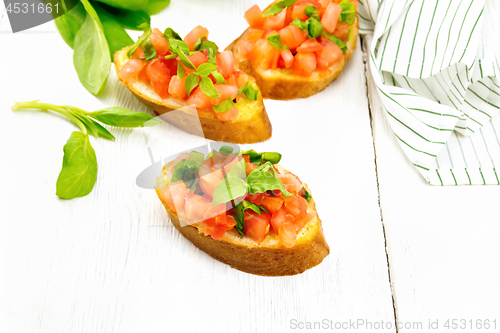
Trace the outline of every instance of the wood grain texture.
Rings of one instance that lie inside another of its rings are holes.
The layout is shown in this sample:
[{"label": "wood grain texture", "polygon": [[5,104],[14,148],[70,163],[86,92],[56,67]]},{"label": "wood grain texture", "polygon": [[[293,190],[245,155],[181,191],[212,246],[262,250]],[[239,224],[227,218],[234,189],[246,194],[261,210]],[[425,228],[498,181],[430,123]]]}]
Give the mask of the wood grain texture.
[{"label": "wood grain texture", "polygon": [[[380,201],[387,242],[392,284],[398,321],[405,323],[421,322],[422,328],[399,329],[400,333],[415,332],[442,332],[447,319],[472,320],[475,326],[477,320],[497,320],[497,327],[483,332],[500,332],[500,289],[498,283],[500,276],[499,254],[500,248],[497,235],[500,231],[500,186],[430,186],[406,157],[389,125],[373,80],[368,79],[380,196]],[[489,45],[496,47],[496,55],[500,57],[500,49],[496,41],[500,32],[500,22],[497,18],[500,9],[499,2],[487,1],[483,31]],[[429,321],[439,320],[439,330],[428,328]],[[474,327],[459,332],[481,332]]]},{"label": "wood grain texture", "polygon": [[[72,51],[54,31],[54,23],[47,23],[33,32],[0,35],[0,43],[17,52],[0,52],[0,149],[5,157],[0,165],[2,215],[0,226],[2,248],[0,303],[4,309],[0,331],[5,332],[228,332],[290,332],[290,320],[347,322],[360,319],[394,321],[380,214],[362,54],[357,48],[340,77],[324,91],[308,99],[286,102],[264,101],[275,131],[268,142],[242,147],[265,151],[280,151],[283,155],[282,164],[308,184],[313,192],[331,252],[319,266],[293,277],[265,278],[240,272],[211,258],[182,237],[172,225],[154,191],[140,188],[135,184],[136,177],[150,163],[146,142],[153,137],[154,130],[111,130],[116,137],[116,142],[90,138],[98,159],[98,179],[92,192],[86,197],[69,201],[59,200],[55,195],[55,183],[61,167],[63,145],[76,127],[63,118],[37,111],[9,111],[14,102],[41,98],[45,101],[75,105],[90,110],[112,105],[147,111],[118,81],[113,69],[101,96],[94,98],[80,84],[72,63]],[[247,27],[242,14],[254,1],[173,1],[166,10],[153,18],[152,25],[162,28],[172,26],[183,36],[196,24],[210,27],[210,36],[224,48]],[[168,126],[160,129],[163,145],[154,152],[155,157],[203,144],[203,140]],[[261,9],[267,4],[259,0]]]}]

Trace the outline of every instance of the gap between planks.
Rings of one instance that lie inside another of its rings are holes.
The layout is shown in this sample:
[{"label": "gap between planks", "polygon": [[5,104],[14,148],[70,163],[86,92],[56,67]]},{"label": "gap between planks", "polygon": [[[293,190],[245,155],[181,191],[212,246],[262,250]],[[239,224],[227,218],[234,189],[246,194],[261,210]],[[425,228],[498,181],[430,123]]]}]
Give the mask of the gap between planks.
[{"label": "gap between planks", "polygon": [[367,48],[367,44],[364,38],[360,36],[361,45],[361,49],[363,53],[363,58],[365,78],[366,91],[366,95],[368,103],[368,107],[370,120],[370,125],[372,134],[372,138],[374,154],[374,160],[376,180],[377,185],[378,203],[380,214],[380,218],[382,226],[382,230],[384,238],[384,249],[386,257],[388,276],[394,315],[394,325],[397,333],[399,332],[397,321],[398,323],[397,309],[393,287],[391,274],[390,263],[388,252],[386,234],[380,198],[379,177],[378,173],[377,158],[377,152],[375,142],[375,136],[373,122],[373,118],[371,106],[371,102],[368,84],[368,82],[371,78],[369,71],[367,60],[369,50]]}]

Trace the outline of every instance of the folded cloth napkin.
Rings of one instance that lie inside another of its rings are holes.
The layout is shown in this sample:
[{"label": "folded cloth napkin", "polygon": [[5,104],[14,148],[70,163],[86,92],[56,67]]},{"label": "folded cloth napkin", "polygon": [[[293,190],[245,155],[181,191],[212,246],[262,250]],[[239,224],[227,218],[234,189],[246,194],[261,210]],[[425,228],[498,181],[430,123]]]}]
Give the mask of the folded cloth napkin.
[{"label": "folded cloth napkin", "polygon": [[427,0],[359,0],[358,14],[361,34],[373,34],[369,57],[370,70],[382,101],[389,123],[407,156],[426,180],[432,185],[500,184],[496,166],[500,167],[500,117],[494,117],[500,110],[500,67],[495,55],[488,50],[481,37],[481,29],[485,6],[485,0],[451,0],[447,1]]}]

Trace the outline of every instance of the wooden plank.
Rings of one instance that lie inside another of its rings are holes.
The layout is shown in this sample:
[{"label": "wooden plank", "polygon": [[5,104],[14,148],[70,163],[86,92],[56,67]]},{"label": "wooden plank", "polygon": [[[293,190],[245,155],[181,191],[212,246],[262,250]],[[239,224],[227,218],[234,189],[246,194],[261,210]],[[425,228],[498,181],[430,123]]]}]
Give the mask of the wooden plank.
[{"label": "wooden plank", "polygon": [[[499,215],[500,186],[453,186],[445,187],[429,186],[404,154],[386,119],[376,88],[370,78],[369,89],[381,207],[386,234],[392,284],[398,321],[407,326],[398,332],[429,332],[444,331],[446,321],[456,319],[460,327],[465,319],[466,328],[459,332],[479,332],[479,325],[490,320],[490,329],[485,332],[497,332],[500,328],[500,291],[498,284],[500,277],[499,260],[500,246],[496,236],[500,232]],[[494,15],[500,13],[499,3],[489,1],[485,10],[486,18],[483,30],[490,46],[497,46],[497,58],[500,50],[493,36],[500,34],[500,23]],[[496,319],[496,329],[491,322]],[[434,328],[438,320],[439,330]],[[434,325],[429,328],[429,320]]]},{"label": "wooden plank", "polygon": [[[106,332],[207,331],[230,332],[240,331],[281,332],[293,329],[292,320],[340,324],[361,320],[393,322],[394,318],[380,215],[362,53],[358,47],[340,78],[322,93],[308,99],[284,102],[265,101],[274,128],[273,137],[265,143],[244,146],[263,151],[280,151],[283,155],[283,165],[301,177],[312,188],[331,252],[321,265],[295,277],[266,278],[240,272],[214,260],[193,246],[173,228],[154,192],[136,187],[135,178],[150,163],[146,146],[149,130],[112,130],[116,137],[116,142],[90,138],[99,162],[98,180],[92,193],[86,197],[69,201],[59,200],[55,195],[55,184],[61,165],[63,145],[75,127],[62,118],[35,111],[8,112],[15,101],[41,98],[45,101],[75,105],[91,110],[105,106],[118,105],[141,111],[146,111],[117,80],[115,72],[110,73],[108,85],[101,96],[94,98],[80,85],[72,64],[72,52],[57,34],[1,34],[0,43],[22,52],[0,53],[0,90],[9,92],[0,102],[4,112],[0,113],[0,149],[10,161],[2,164],[0,176],[3,207],[0,231],[6,255],[2,268],[7,272],[0,298],[8,305],[5,332]],[[168,9],[153,18],[153,26],[172,26],[183,35],[196,23],[209,27],[212,39],[225,46],[246,27],[241,14],[253,3],[247,0],[232,3],[174,0]],[[175,153],[182,145],[199,143],[194,137],[170,127],[164,151]],[[14,64],[22,64],[24,73],[31,73],[29,77],[23,76]],[[48,50],[34,55],[32,50]]]}]

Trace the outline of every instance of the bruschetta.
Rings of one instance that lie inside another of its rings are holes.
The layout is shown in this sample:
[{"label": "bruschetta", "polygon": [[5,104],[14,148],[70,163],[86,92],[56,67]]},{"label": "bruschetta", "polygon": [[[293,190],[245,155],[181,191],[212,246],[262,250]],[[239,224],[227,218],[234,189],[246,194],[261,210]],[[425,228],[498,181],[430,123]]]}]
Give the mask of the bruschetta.
[{"label": "bruschetta", "polygon": [[236,67],[255,77],[264,98],[278,99],[283,100],[308,97],[323,90],[339,76],[356,46],[358,31],[357,0],[283,0],[274,2],[263,11],[256,5],[245,11],[245,18],[250,26],[243,34],[225,49],[233,51]]},{"label": "bruschetta", "polygon": [[[142,103],[151,108],[159,115],[177,109],[176,115],[163,118],[185,131],[218,141],[237,143],[253,143],[266,140],[271,137],[272,128],[263,103],[262,96],[253,77],[241,71],[235,70],[233,55],[231,51],[219,52],[217,45],[208,40],[208,30],[200,26],[195,27],[183,40],[172,28],[168,28],[164,32],[144,26],[144,33],[135,44],[114,53],[114,63],[119,79]],[[193,117],[194,112],[197,116]]]},{"label": "bruschetta", "polygon": [[201,153],[195,151],[180,154],[175,160],[166,164],[157,180],[156,191],[176,229],[196,246],[214,258],[244,272],[267,276],[295,275],[319,264],[330,253],[309,188],[295,175],[278,164],[282,156],[277,153],[258,153],[252,150],[233,153],[231,147],[223,146],[219,151],[213,151],[206,157]]}]

